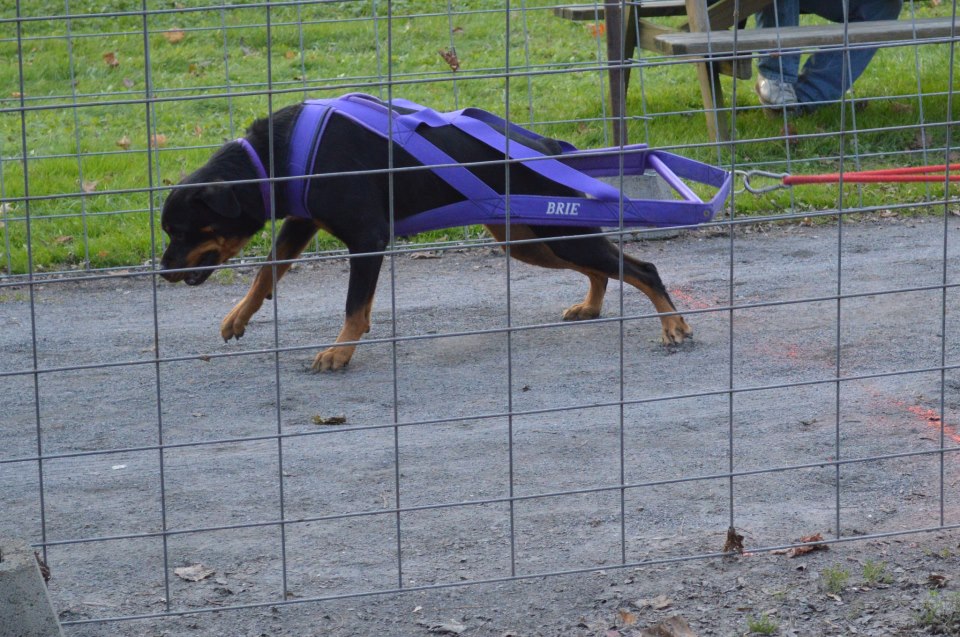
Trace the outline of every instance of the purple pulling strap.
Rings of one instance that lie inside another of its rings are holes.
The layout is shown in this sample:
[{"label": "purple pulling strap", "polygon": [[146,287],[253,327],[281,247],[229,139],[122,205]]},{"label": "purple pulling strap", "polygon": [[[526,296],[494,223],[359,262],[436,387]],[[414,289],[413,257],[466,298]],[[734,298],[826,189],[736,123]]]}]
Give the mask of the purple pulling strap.
[{"label": "purple pulling strap", "polygon": [[[641,145],[583,151],[561,141],[561,155],[547,156],[515,140],[508,140],[499,130],[509,130],[522,139],[539,140],[544,138],[487,112],[472,108],[442,114],[407,100],[393,100],[392,105],[413,112],[402,115],[374,97],[357,93],[333,99],[306,100],[293,129],[286,176],[299,177],[284,182],[290,215],[311,219],[307,203],[312,170],[327,122],[334,112],[392,141],[462,194],[466,200],[422,212],[394,222],[395,235],[415,234],[424,231],[465,225],[518,223],[540,225],[596,226],[612,227],[693,225],[711,220],[729,195],[733,177],[725,170]],[[417,132],[421,126],[438,127],[452,125],[512,160],[522,161],[527,168],[564,187],[580,192],[581,196],[569,197],[516,194],[501,195]],[[673,200],[638,200],[627,198],[617,189],[595,177],[641,175],[648,170],[656,171],[680,197]],[[708,203],[703,201],[683,180],[705,184],[718,189]],[[249,142],[240,140],[263,181],[267,173]],[[269,182],[261,181],[260,185],[269,217]]]}]

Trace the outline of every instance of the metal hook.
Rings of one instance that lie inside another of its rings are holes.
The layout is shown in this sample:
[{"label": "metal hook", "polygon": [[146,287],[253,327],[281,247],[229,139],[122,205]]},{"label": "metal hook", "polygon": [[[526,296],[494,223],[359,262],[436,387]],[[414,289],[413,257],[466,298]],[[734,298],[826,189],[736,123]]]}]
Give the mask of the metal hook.
[{"label": "metal hook", "polygon": [[[788,188],[781,181],[790,174],[788,173],[779,173],[760,170],[742,171],[738,170],[734,173],[743,179],[743,188],[735,191],[737,194],[747,191],[753,194],[759,194],[768,192],[783,188]],[[760,177],[779,180],[782,183],[777,183],[765,186],[756,187],[751,184],[751,180]]]}]

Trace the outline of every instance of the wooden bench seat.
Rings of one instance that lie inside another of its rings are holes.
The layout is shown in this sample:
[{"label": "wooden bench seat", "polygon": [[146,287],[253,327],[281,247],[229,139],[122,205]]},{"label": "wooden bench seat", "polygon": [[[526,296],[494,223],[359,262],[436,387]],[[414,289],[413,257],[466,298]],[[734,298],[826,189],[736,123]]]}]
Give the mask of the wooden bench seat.
[{"label": "wooden bench seat", "polygon": [[848,42],[852,45],[869,44],[879,44],[891,46],[925,43],[939,39],[946,41],[960,34],[952,19],[948,17],[910,20],[873,21],[850,23],[846,25],[834,23],[830,24],[762,29],[751,29],[695,32],[677,32],[661,34],[654,38],[657,49],[667,55],[696,55],[721,54],[743,53],[745,58],[758,53],[829,46],[838,46]]}]

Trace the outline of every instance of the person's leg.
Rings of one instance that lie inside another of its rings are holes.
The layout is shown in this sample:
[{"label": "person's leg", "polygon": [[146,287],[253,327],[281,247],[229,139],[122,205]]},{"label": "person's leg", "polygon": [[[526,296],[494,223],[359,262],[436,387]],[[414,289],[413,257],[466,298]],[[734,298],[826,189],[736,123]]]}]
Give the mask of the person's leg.
[{"label": "person's leg", "polygon": [[[770,28],[794,26],[799,25],[800,7],[800,0],[779,0],[768,5],[756,14],[757,28]],[[760,58],[758,62],[759,73],[764,77],[770,79],[777,79],[787,84],[795,84],[798,78],[799,66],[799,55],[772,55]]]},{"label": "person's leg", "polygon": [[[839,100],[866,69],[876,52],[875,48],[865,49],[854,49],[847,52],[836,51],[813,54],[806,62],[795,87],[797,97],[800,103],[813,103]],[[897,19],[902,5],[902,0],[849,0],[849,22]],[[815,14],[838,23],[844,22],[844,9],[842,0],[801,0],[801,12]]]}]

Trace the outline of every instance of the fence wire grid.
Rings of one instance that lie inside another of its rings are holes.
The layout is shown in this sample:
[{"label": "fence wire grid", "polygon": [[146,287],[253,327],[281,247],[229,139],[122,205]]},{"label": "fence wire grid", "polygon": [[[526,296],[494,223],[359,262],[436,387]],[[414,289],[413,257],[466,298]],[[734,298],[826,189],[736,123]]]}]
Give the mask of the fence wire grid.
[{"label": "fence wire grid", "polygon": [[[315,238],[237,343],[222,344],[217,327],[266,258],[277,231],[269,224],[204,286],[186,289],[159,278],[161,205],[177,182],[260,116],[303,99],[357,92],[416,101],[441,111],[480,106],[530,130],[587,148],[614,147],[613,123],[628,129],[630,138],[736,172],[815,173],[957,162],[955,34],[886,42],[852,92],[807,117],[767,116],[747,81],[717,76],[729,103],[712,112],[702,105],[694,57],[624,51],[619,62],[608,60],[604,13],[617,3],[580,3],[584,21],[565,19],[560,3],[536,0],[206,2],[9,0],[0,4],[0,237],[0,534],[28,540],[53,570],[50,592],[69,635],[160,621],[164,618],[457,587],[716,557],[729,552],[728,531],[743,532],[747,552],[790,547],[812,530],[837,543],[958,528],[960,520],[957,416],[960,352],[956,338],[958,200],[950,181],[889,185],[822,185],[752,194],[738,188],[714,221],[667,234],[629,227],[603,230],[625,252],[655,262],[679,310],[695,328],[693,343],[662,347],[659,316],[638,290],[613,283],[600,319],[561,322],[560,304],[583,293],[583,277],[569,271],[542,270],[502,257],[517,241],[495,242],[476,226],[432,232],[389,245],[369,332],[345,372],[310,374],[313,354],[331,345],[342,321],[348,254],[329,236]],[[899,19],[956,18],[957,4],[909,1]],[[612,115],[610,69],[631,69],[624,114]],[[704,117],[729,117],[730,140],[711,141]],[[714,61],[744,60],[736,50]]]}]

